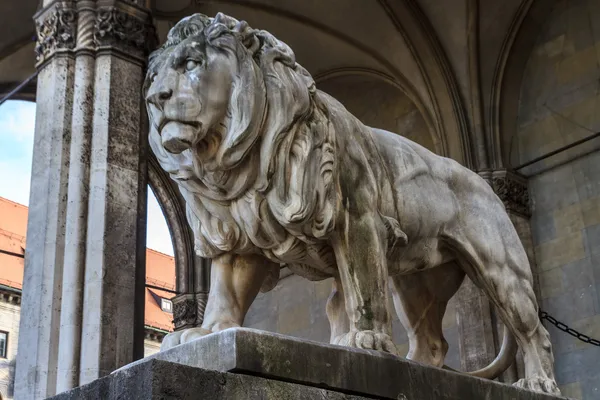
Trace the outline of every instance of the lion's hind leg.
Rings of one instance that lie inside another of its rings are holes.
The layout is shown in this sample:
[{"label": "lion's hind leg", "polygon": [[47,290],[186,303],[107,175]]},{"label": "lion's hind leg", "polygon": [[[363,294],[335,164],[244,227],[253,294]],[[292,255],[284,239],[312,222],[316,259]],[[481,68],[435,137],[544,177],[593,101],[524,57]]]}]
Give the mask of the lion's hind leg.
[{"label": "lion's hind leg", "polygon": [[396,311],[401,322],[408,334],[409,346],[408,359],[425,364],[442,367],[448,349],[448,345],[443,335],[442,326],[442,321],[448,301],[456,292],[462,283],[465,274],[459,266],[453,263],[448,263],[433,269],[406,275],[399,275],[392,277],[393,285],[393,298]]},{"label": "lion's hind leg", "polygon": [[[527,256],[518,236],[508,216],[497,213],[496,220],[490,219],[487,225],[476,219],[464,225],[468,227],[464,239],[456,242],[454,246],[462,266],[473,281],[484,290],[495,305],[504,323],[515,337],[524,354],[525,370],[525,378],[516,383],[519,386],[542,392],[559,394],[553,371],[553,356],[549,334],[538,318],[538,307],[533,288],[533,280]],[[494,221],[499,228],[495,230]]]}]

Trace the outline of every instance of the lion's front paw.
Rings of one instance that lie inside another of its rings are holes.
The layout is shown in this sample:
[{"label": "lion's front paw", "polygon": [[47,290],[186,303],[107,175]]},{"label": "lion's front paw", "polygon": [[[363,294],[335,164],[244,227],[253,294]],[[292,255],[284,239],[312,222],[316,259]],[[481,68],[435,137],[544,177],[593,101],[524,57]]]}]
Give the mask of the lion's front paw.
[{"label": "lion's front paw", "polygon": [[559,395],[561,394],[555,381],[549,378],[538,376],[537,375],[529,378],[520,379],[518,382],[514,383],[515,386],[530,390],[539,392],[552,394]]},{"label": "lion's front paw", "polygon": [[162,341],[160,351],[164,351],[174,347],[181,344],[186,343],[211,333],[212,332],[202,328],[197,327],[193,328],[190,328],[183,330],[170,333],[165,336]]},{"label": "lion's front paw", "polygon": [[397,355],[397,350],[390,336],[384,333],[369,330],[367,331],[351,331],[334,339],[333,344],[370,350],[375,350],[382,351]]}]

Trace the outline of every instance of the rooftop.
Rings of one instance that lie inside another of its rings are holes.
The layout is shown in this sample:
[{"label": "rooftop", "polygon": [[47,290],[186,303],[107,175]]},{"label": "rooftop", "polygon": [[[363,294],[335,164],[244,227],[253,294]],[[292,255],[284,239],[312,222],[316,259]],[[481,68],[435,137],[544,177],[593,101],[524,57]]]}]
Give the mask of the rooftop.
[{"label": "rooftop", "polygon": [[[24,266],[24,257],[26,245],[26,236],[28,207],[4,198],[0,197],[0,284],[18,290],[22,289]],[[173,331],[173,317],[171,313],[163,311],[161,307],[161,299],[169,299],[173,296],[168,290],[175,290],[175,262],[172,256],[148,248],[146,254],[146,265],[147,283],[155,287],[165,288],[165,290],[146,288],[145,321],[146,326],[166,331]]]}]

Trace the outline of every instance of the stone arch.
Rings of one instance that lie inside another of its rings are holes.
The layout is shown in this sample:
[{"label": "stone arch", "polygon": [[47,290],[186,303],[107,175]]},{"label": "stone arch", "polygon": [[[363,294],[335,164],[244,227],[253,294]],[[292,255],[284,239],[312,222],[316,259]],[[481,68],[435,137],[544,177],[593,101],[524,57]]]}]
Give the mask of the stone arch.
[{"label": "stone arch", "polygon": [[[304,13],[297,12],[283,2],[277,5],[255,1],[237,2],[233,0],[219,0],[215,1],[198,1],[181,10],[169,12],[165,11],[155,11],[156,17],[175,21],[184,15],[194,12],[202,12],[210,14],[220,10],[240,18],[245,19],[248,12],[258,12],[279,18],[287,23],[298,23],[329,37],[334,38],[341,44],[352,48],[370,59],[370,63],[377,72],[390,76],[417,106],[430,127],[441,140],[441,154],[455,159],[468,167],[474,167],[473,149],[481,147],[471,143],[480,139],[471,137],[465,110],[459,91],[459,87],[449,62],[431,24],[416,1],[392,2],[385,0],[369,3],[369,7],[378,7],[378,18],[384,18],[386,36],[402,42],[402,46],[389,50],[394,54],[382,53],[375,43],[370,43],[351,31],[344,29],[344,25],[333,25],[318,17],[321,7],[325,7],[322,2],[303,8]],[[350,65],[359,66],[339,59],[336,68],[345,69]],[[324,73],[303,64],[312,74]],[[296,50],[297,43],[289,43]],[[351,24],[359,34],[358,26]],[[261,26],[264,30],[270,27]],[[401,54],[400,61],[397,54]]]},{"label": "stone arch", "polygon": [[150,153],[148,165],[148,183],[152,189],[160,206],[166,221],[171,237],[174,253],[176,273],[176,291],[179,293],[187,293],[193,290],[195,278],[194,273],[195,259],[193,234],[187,223],[185,209],[185,203],[178,190],[172,182],[168,175],[160,166],[154,155]]},{"label": "stone arch", "polygon": [[542,24],[559,1],[558,0],[538,1],[528,0],[523,2],[515,14],[509,30],[505,37],[494,73],[488,122],[489,141],[492,166],[496,168],[511,167],[510,155],[513,138],[517,131],[517,120],[520,94],[525,68],[535,44]]},{"label": "stone arch", "polygon": [[432,110],[435,120],[435,125],[439,136],[445,138],[445,144],[444,155],[453,158],[469,168],[477,168],[477,158],[474,153],[476,148],[481,148],[478,144],[482,139],[474,136],[468,125],[466,110],[460,95],[459,86],[450,64],[437,35],[430,22],[416,0],[392,2],[388,0],[379,0],[380,3],[394,23],[398,31],[410,45],[412,55],[417,62],[433,104]]}]

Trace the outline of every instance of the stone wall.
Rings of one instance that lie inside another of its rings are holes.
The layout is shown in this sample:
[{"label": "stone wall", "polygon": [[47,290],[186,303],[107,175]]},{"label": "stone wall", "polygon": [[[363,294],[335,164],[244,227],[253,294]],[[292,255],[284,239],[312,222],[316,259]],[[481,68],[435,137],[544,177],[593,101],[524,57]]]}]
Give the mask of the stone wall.
[{"label": "stone wall", "polygon": [[0,299],[0,331],[8,332],[8,341],[6,358],[0,358],[0,392],[3,399],[12,399],[14,387],[15,360],[17,352],[20,314],[20,306]]},{"label": "stone wall", "polygon": [[[533,205],[531,225],[541,288],[541,308],[561,321],[595,338],[600,338],[600,150],[600,139],[595,139],[521,170],[528,177]],[[520,99],[517,136],[513,138],[512,165],[520,164],[600,131],[600,2],[581,0],[560,1],[545,23],[526,67]],[[557,379],[565,395],[580,399],[600,399],[600,347],[585,344],[545,323],[549,330],[554,347]]]},{"label": "stone wall", "polygon": [[[293,336],[306,339],[329,343],[330,329],[325,310],[327,299],[331,291],[332,280],[328,279],[320,282],[311,282],[298,276],[291,274],[284,268],[281,276],[285,276],[271,292],[260,294],[251,307],[245,321],[244,326]],[[445,363],[453,368],[460,368],[460,364],[458,344],[458,331],[456,323],[455,302],[450,300],[443,324],[445,337],[449,344],[449,350]],[[393,305],[390,299],[389,308],[392,312],[393,339],[401,355],[405,356],[408,351],[408,338],[406,332],[395,314]]]}]

